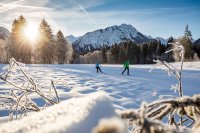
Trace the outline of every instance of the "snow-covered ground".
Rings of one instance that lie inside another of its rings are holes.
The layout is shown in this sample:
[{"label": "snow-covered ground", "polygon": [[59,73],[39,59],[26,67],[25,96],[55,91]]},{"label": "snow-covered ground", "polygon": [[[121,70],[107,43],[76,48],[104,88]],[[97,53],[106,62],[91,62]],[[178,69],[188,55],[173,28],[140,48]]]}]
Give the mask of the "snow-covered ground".
[{"label": "snow-covered ground", "polygon": [[29,132],[30,133],[45,133],[49,132],[54,133],[58,132],[73,133],[90,133],[93,129],[98,123],[100,119],[105,118],[109,118],[118,116],[114,113],[114,109],[109,101],[108,97],[102,93],[94,93],[92,96],[91,94],[86,97],[78,98],[73,98],[69,100],[64,101],[59,104],[55,105],[44,110],[39,113],[34,113],[23,119],[16,121],[9,122],[0,127],[0,132],[3,133],[11,132],[16,133],[16,132],[25,133]]},{"label": "snow-covered ground", "polygon": [[[159,99],[159,96],[164,95],[168,95],[179,96],[170,89],[171,85],[177,84],[176,78],[172,75],[170,78],[166,73],[166,72],[160,69],[156,69],[150,73],[149,69],[152,65],[132,65],[130,68],[130,76],[121,75],[122,69],[123,71],[122,65],[102,65],[103,74],[97,74],[94,65],[27,65],[29,68],[29,74],[39,81],[45,85],[49,85],[51,79],[62,79],[66,81],[67,85],[65,86],[61,84],[57,85],[58,93],[61,99],[62,100],[66,100],[71,98],[84,97],[90,94],[97,92],[105,92],[108,96],[115,109],[121,109],[119,110],[134,108],[138,108],[142,101],[150,102]],[[184,64],[183,77],[183,85],[184,95],[192,96],[192,95],[200,93],[200,62],[187,62]],[[8,111],[4,110],[0,108],[0,121],[1,125],[6,122]],[[0,94],[7,93],[11,86],[7,85],[2,81],[0,81]],[[35,96],[33,96],[40,105],[44,104]],[[178,66],[178,63],[174,63],[174,65]],[[0,67],[4,67],[3,63]]]}]

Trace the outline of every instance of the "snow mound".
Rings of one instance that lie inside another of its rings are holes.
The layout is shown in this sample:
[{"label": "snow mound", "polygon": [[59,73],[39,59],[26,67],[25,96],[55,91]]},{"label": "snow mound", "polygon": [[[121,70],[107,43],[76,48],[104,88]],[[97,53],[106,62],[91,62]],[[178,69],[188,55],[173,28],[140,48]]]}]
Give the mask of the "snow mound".
[{"label": "snow mound", "polygon": [[73,98],[69,100],[63,101],[60,103],[56,105],[50,107],[37,113],[34,113],[30,115],[19,120],[12,121],[5,124],[0,127],[0,132],[7,133],[13,133],[11,132],[20,133],[26,133],[45,132],[58,133],[62,132],[71,133],[91,133],[91,132],[101,119],[110,118],[114,116],[116,116],[116,114],[112,105],[108,97],[105,93],[99,92],[98,93],[94,93],[80,98]]}]

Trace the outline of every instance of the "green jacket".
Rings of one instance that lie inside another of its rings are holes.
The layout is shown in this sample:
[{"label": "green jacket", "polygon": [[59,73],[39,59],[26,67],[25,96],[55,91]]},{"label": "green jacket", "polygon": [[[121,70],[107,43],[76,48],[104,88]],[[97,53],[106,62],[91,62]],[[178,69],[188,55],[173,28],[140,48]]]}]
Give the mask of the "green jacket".
[{"label": "green jacket", "polygon": [[125,68],[129,68],[129,61],[125,61],[123,65],[124,65]]}]

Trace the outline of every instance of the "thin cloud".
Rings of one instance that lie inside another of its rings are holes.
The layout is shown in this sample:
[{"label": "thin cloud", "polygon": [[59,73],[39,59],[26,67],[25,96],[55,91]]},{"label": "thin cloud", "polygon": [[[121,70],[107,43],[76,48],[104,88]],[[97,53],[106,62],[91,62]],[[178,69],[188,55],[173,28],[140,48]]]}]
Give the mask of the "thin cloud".
[{"label": "thin cloud", "polygon": [[18,0],[13,2],[8,3],[8,5],[6,4],[7,5],[2,5],[0,8],[0,13],[1,13],[17,8],[15,7],[9,6],[9,4],[12,5],[16,4],[25,0]]},{"label": "thin cloud", "polygon": [[94,18],[92,18],[89,14],[84,8],[83,6],[79,4],[79,6],[80,10],[84,12],[86,15],[87,17],[88,15],[88,17],[93,24],[97,24]]},{"label": "thin cloud", "polygon": [[0,7],[1,5],[0,9],[3,9],[11,7],[16,8],[26,8],[31,9],[29,8],[36,9],[51,9],[46,7],[32,6],[25,5],[13,4],[1,4],[0,2]]},{"label": "thin cloud", "polygon": [[[39,6],[35,6],[31,3],[28,4],[30,5],[23,5],[25,4],[25,0],[18,0],[13,2],[7,3],[0,3],[0,14],[1,14],[8,11],[16,9],[23,8],[24,10],[28,9],[28,10],[32,9],[37,10],[46,10],[51,8],[43,7],[43,5]],[[45,4],[44,2],[43,4]],[[16,11],[18,11],[17,9]]]}]

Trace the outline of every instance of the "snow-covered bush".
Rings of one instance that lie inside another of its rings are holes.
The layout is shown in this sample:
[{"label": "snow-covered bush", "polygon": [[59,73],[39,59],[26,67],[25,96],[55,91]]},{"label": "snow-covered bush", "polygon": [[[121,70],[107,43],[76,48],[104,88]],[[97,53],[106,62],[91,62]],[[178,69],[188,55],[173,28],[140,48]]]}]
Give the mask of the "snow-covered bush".
[{"label": "snow-covered bush", "polygon": [[[32,77],[27,74],[27,70],[29,70],[24,66],[26,65],[19,62],[18,62],[17,62],[14,58],[10,59],[9,65],[6,66],[2,69],[4,70],[0,75],[0,79],[4,81],[8,84],[12,86],[12,87],[9,92],[9,93],[4,94],[0,94],[0,106],[5,108],[5,109],[9,110],[9,117],[11,121],[14,117],[15,114],[17,120],[18,117],[26,116],[29,111],[39,111],[45,107],[49,105],[57,104],[59,102],[59,98],[53,80],[51,82],[50,88],[48,88],[49,92],[44,92],[44,88]],[[45,103],[43,107],[39,107],[32,97],[33,94],[38,95],[43,102]],[[53,91],[55,93],[52,93],[52,89]]]}]

